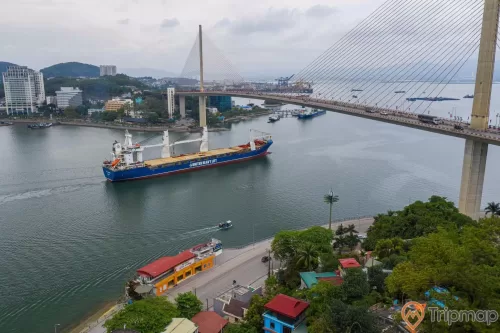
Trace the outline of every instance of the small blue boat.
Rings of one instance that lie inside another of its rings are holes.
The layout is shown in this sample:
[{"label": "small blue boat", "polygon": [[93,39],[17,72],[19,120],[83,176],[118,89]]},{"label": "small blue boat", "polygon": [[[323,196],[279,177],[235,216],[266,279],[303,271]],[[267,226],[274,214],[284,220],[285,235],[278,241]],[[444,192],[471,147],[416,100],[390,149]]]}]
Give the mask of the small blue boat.
[{"label": "small blue boat", "polygon": [[231,221],[229,220],[223,223],[220,223],[218,224],[219,230],[226,230],[232,227],[233,226]]},{"label": "small blue boat", "polygon": [[315,117],[326,114],[326,111],[324,110],[314,110],[310,111],[307,111],[303,113],[301,113],[297,116],[299,120],[300,119],[307,119]]}]

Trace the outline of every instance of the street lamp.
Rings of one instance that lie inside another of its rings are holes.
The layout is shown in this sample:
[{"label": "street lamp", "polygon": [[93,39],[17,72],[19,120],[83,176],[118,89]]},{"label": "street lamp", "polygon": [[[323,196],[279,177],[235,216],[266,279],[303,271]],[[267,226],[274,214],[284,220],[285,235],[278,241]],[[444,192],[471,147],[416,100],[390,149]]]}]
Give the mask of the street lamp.
[{"label": "street lamp", "polygon": [[54,327],[54,332],[57,333],[57,327],[61,325],[59,324],[55,324]]}]

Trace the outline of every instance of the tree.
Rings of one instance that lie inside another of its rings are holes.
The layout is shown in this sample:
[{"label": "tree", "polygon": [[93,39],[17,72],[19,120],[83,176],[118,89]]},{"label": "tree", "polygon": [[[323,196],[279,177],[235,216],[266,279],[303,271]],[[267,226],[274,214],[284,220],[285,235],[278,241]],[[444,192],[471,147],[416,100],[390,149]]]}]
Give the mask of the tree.
[{"label": "tree", "polygon": [[101,117],[102,120],[105,121],[114,121],[118,116],[116,112],[104,111],[106,112],[102,112]]},{"label": "tree", "polygon": [[159,117],[157,113],[153,112],[149,112],[145,114],[144,117],[149,123],[156,123],[158,121]]},{"label": "tree", "polygon": [[311,243],[307,243],[298,251],[297,256],[297,265],[303,267],[308,271],[311,271],[317,267],[318,262],[319,252],[315,246],[315,245]]},{"label": "tree", "polygon": [[490,213],[491,216],[500,215],[500,203],[490,202],[486,205],[485,212],[486,214]]},{"label": "tree", "polygon": [[80,116],[77,112],[75,108],[71,106],[70,106],[64,109],[64,115],[66,118],[73,119],[79,118]]},{"label": "tree", "polygon": [[471,225],[475,223],[470,217],[459,213],[453,202],[447,201],[445,197],[432,196],[428,202],[417,201],[401,210],[396,212],[391,215],[385,214],[380,214],[376,216],[373,225],[368,229],[367,236],[364,246],[367,250],[374,250],[378,241],[382,239],[388,239],[398,237],[407,240],[426,235],[437,231],[438,227],[451,228],[457,227],[461,228],[467,225]]},{"label": "tree", "polygon": [[367,275],[361,269],[357,268],[351,268],[346,270],[346,273],[342,284],[340,287],[342,294],[342,300],[349,304],[356,300],[360,300],[364,297],[369,294],[370,290],[369,284],[367,280]]},{"label": "tree", "polygon": [[400,238],[393,238],[389,239],[383,239],[377,242],[374,253],[379,259],[382,259],[390,256],[394,254],[397,255],[404,253],[404,241]]},{"label": "tree", "polygon": [[384,293],[385,291],[385,280],[388,275],[387,273],[384,273],[382,267],[378,266],[374,266],[367,269],[368,281],[370,288],[375,290],[379,293]]},{"label": "tree", "polygon": [[333,203],[338,202],[339,198],[338,195],[334,195],[333,191],[331,189],[330,192],[328,194],[324,195],[324,202],[328,204],[329,204],[330,208],[329,227],[330,231],[331,230],[332,222],[332,213]]},{"label": "tree", "polygon": [[180,316],[189,319],[193,317],[203,309],[203,303],[191,292],[187,292],[178,294],[175,299],[177,307],[180,313]]},{"label": "tree", "polygon": [[250,301],[250,304],[245,316],[245,322],[250,326],[254,328],[260,333],[264,324],[262,315],[265,310],[265,305],[270,299],[270,298],[257,295],[253,295]]},{"label": "tree", "polygon": [[226,333],[257,333],[261,331],[263,329],[258,330],[254,327],[246,323],[242,323],[240,324],[229,324],[224,328],[223,332]]},{"label": "tree", "polygon": [[171,322],[172,318],[179,316],[179,312],[175,306],[165,297],[156,297],[137,301],[127,305],[110,319],[109,319],[103,324],[108,333],[110,333],[115,330],[126,328],[136,330],[142,333],[160,333],[164,331],[166,326]]}]

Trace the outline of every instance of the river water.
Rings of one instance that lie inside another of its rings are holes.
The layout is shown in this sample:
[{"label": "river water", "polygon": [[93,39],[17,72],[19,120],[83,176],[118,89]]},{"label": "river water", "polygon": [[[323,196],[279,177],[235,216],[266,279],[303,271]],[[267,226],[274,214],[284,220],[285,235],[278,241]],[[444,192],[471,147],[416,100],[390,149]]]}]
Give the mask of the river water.
[{"label": "river water", "polygon": [[[341,197],[334,209],[335,219],[370,215],[392,209],[398,209],[412,201],[440,194],[457,202],[465,140],[328,112],[328,114],[305,122],[290,117],[270,125],[264,117],[233,125],[230,132],[209,133],[211,148],[247,143],[249,128],[272,133],[275,142],[267,158],[250,162],[164,178],[112,184],[105,181],[100,166],[103,159],[108,158],[112,141],[123,140],[123,132],[118,130],[59,126],[44,130],[29,130],[23,125],[0,127],[1,156],[0,179],[0,284],[2,288],[0,307],[0,332],[49,332],[57,322],[63,328],[78,322],[104,303],[122,295],[124,283],[140,267],[163,255],[169,255],[213,237],[221,239],[226,247],[240,246],[271,236],[279,230],[326,223],[329,211],[322,198],[331,188]],[[492,145],[489,152],[483,202],[500,200],[499,174],[493,171],[500,161],[500,150]],[[215,231],[213,225],[231,219],[236,227],[226,232]],[[152,133],[133,132],[135,142],[151,137]],[[458,109],[466,116],[470,101],[463,100]],[[178,153],[197,150],[196,144],[178,149]],[[173,133],[174,139],[197,136]],[[470,93],[472,86],[456,88]],[[443,101],[443,110],[452,108]],[[156,156],[159,151],[150,151],[150,157]],[[237,103],[249,103],[240,98]]]}]

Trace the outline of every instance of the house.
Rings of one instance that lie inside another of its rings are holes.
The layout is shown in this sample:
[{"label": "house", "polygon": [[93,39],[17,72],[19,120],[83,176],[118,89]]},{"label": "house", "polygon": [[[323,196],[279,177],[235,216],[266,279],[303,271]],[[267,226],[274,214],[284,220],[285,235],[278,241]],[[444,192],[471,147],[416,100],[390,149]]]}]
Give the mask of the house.
[{"label": "house", "polygon": [[193,322],[185,318],[173,318],[170,324],[168,325],[163,333],[199,333],[198,328]]},{"label": "house", "polygon": [[223,329],[229,322],[223,318],[216,313],[212,311],[202,311],[197,314],[192,318],[192,322],[194,322],[198,327],[199,333],[221,333]]},{"label": "house", "polygon": [[300,272],[301,280],[301,285],[300,289],[309,289],[315,285],[319,283],[319,281],[324,281],[330,283],[334,285],[338,285],[342,284],[343,280],[339,273],[332,272],[325,272],[321,273],[311,272]]},{"label": "house", "polygon": [[249,303],[253,295],[262,295],[262,287],[260,286],[255,288],[250,286],[246,286],[236,285],[235,287],[220,295],[214,299],[214,311],[224,318],[229,320],[231,323],[239,321],[243,318]]},{"label": "house", "polygon": [[281,294],[280,293],[264,306],[266,310],[263,315],[264,322],[264,326],[263,328],[265,332],[275,333],[308,332],[304,321],[305,319],[305,313],[310,303]]},{"label": "house", "polygon": [[352,258],[346,258],[344,259],[339,259],[339,267],[340,275],[343,277],[345,275],[346,269],[355,268],[360,268],[361,266],[357,261],[356,259]]}]

